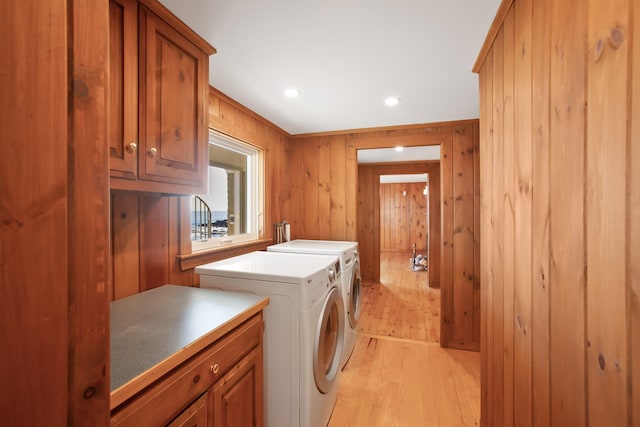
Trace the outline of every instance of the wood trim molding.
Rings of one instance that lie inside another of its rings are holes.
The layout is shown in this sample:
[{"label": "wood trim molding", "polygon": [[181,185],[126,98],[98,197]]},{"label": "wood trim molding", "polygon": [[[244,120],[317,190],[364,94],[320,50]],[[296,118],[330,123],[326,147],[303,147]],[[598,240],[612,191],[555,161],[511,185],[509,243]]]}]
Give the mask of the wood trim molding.
[{"label": "wood trim molding", "polygon": [[489,52],[498,33],[514,1],[515,0],[503,0],[497,11],[491,26],[485,40],[474,64],[472,70],[474,73],[478,73],[486,57]]},{"label": "wood trim molding", "polygon": [[290,135],[291,140],[315,137],[341,135],[357,134],[377,132],[383,132],[403,130],[422,129],[427,128],[431,129],[435,128],[453,126],[460,124],[472,123],[479,120],[476,117],[471,119],[467,119],[451,121],[438,122],[434,122],[419,124],[401,125],[381,127],[363,128],[331,131],[302,134]]},{"label": "wood trim molding", "polygon": [[[251,110],[239,102],[222,92],[218,89],[210,85],[209,88],[209,95],[218,97],[249,116],[282,133],[288,138],[292,137],[290,134],[275,124]],[[211,122],[209,127],[215,128]]]},{"label": "wood trim molding", "polygon": [[200,265],[251,252],[265,250],[266,247],[274,243],[272,239],[261,239],[259,240],[253,241],[232,245],[234,246],[223,246],[209,250],[196,253],[178,255],[177,258],[181,271],[191,270]]},{"label": "wood trim molding", "polygon": [[162,19],[179,32],[186,36],[188,39],[209,56],[217,53],[217,50],[204,39],[169,10],[157,1],[153,0],[138,0],[140,4],[141,4]]}]

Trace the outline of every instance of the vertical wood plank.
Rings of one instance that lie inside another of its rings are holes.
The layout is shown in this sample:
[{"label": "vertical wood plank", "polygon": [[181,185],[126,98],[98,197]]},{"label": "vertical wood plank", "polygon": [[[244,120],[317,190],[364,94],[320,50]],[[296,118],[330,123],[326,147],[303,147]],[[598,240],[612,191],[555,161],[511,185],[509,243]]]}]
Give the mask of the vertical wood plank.
[{"label": "vertical wood plank", "polygon": [[112,215],[111,221],[112,233],[113,270],[112,277],[113,299],[119,299],[140,292],[139,283],[140,278],[139,273],[139,218],[138,195],[132,192],[114,192],[111,197],[112,203],[111,209]]},{"label": "vertical wood plank", "polygon": [[67,414],[67,425],[107,425],[109,417],[110,385],[109,368],[109,285],[108,281],[110,264],[109,225],[109,162],[108,123],[109,69],[108,65],[109,47],[109,7],[107,1],[96,3],[89,0],[78,0],[67,3],[71,13],[69,40],[72,44],[73,56],[70,60],[69,81],[73,81],[69,94],[70,121],[68,189],[69,297],[69,364]]},{"label": "vertical wood plank", "polygon": [[169,234],[168,230],[169,210],[168,197],[140,195],[140,214],[140,292],[169,283],[170,272],[169,249]]},{"label": "vertical wood plank", "polygon": [[532,328],[532,397],[533,427],[545,427],[550,425],[550,397],[549,336],[551,332],[549,326],[549,217],[550,213],[549,194],[549,117],[550,53],[549,0],[537,0],[533,5],[533,33],[532,56],[534,58],[532,72],[532,142],[533,146],[532,173],[533,201],[532,224],[532,256],[533,276],[532,307],[533,311]]},{"label": "vertical wood plank", "polygon": [[473,238],[473,278],[474,300],[474,322],[473,341],[478,343],[478,351],[480,347],[481,331],[481,295],[480,272],[480,176],[479,131],[479,123],[473,123],[473,206],[473,215],[474,219],[473,226],[474,233]]},{"label": "vertical wood plank", "polygon": [[441,345],[445,347],[449,347],[449,342],[452,338],[453,312],[453,223],[453,136],[448,136],[441,145],[441,157],[440,161],[441,169],[441,219],[442,223],[441,242]]},{"label": "vertical wood plank", "polygon": [[[177,256],[180,255],[180,243],[181,237],[187,237],[181,234],[181,228],[180,197],[169,197],[168,202],[168,226],[169,240],[168,251],[169,273],[169,283],[176,285],[187,286],[192,286],[193,282],[193,275],[191,271],[181,271]],[[189,199],[187,196],[182,199]]]},{"label": "vertical wood plank", "polygon": [[[291,196],[289,205],[287,218],[280,219],[275,217],[273,222],[285,219],[290,222],[291,232],[291,239],[299,238],[304,235],[304,225],[303,220],[304,216],[303,203],[304,188],[303,179],[304,174],[303,163],[303,157],[302,142],[290,143],[287,147],[287,162],[289,166],[289,174],[287,182],[289,182]],[[267,224],[267,226],[273,226],[273,224]]]},{"label": "vertical wood plank", "polygon": [[439,162],[437,163],[428,165],[429,183],[429,215],[430,219],[429,224],[429,246],[428,250],[429,274],[429,287],[440,288],[440,252],[441,230],[440,201],[440,167]]},{"label": "vertical wood plank", "polygon": [[311,138],[304,142],[302,147],[303,165],[303,179],[302,183],[303,201],[302,211],[304,216],[302,222],[302,235],[308,239],[319,239],[319,183],[318,179],[319,165],[318,138]]},{"label": "vertical wood plank", "polygon": [[[331,188],[332,159],[331,156],[331,137],[324,136],[319,138],[317,144],[317,152],[314,157],[317,159],[317,195],[318,199],[317,204],[317,238],[325,240],[331,239],[332,201],[332,196],[334,189]],[[308,187],[304,190],[311,192],[312,188],[309,182]]]},{"label": "vertical wood plank", "polygon": [[480,217],[481,229],[480,234],[482,238],[480,243],[481,285],[481,427],[488,427],[493,425],[493,412],[491,398],[493,391],[493,378],[491,364],[494,358],[493,347],[494,314],[493,305],[493,273],[492,269],[493,249],[493,194],[491,190],[493,186],[493,65],[492,54],[488,54],[483,64],[479,75],[480,83],[480,113],[481,117],[480,126],[480,161],[481,213]]},{"label": "vertical wood plank", "polygon": [[585,330],[585,284],[584,187],[585,65],[586,3],[578,1],[570,2],[551,2],[549,19],[551,31],[550,87],[549,169],[550,193],[549,240],[550,266],[548,282],[550,295],[550,353],[551,425],[586,425],[585,410],[586,387],[584,358]]},{"label": "vertical wood plank", "polygon": [[628,359],[630,363],[631,377],[631,395],[629,403],[629,424],[633,426],[640,426],[640,338],[640,285],[640,264],[636,261],[640,259],[640,8],[636,3],[631,3],[632,19],[633,26],[631,30],[633,37],[632,45],[631,90],[630,133],[627,145],[629,154],[628,161],[628,175],[627,188],[629,189],[627,202],[628,216],[627,221],[629,232],[627,237],[628,249],[626,262],[628,269],[627,283],[629,300],[627,306],[629,311],[628,334],[629,344]]},{"label": "vertical wood plank", "polygon": [[590,425],[624,425],[628,423],[628,404],[627,327],[625,310],[626,300],[626,249],[624,243],[627,237],[625,203],[626,199],[627,125],[629,45],[629,0],[601,0],[589,2],[588,48],[587,149],[587,196],[586,200],[587,260],[587,335],[588,417]]},{"label": "vertical wood plank", "polygon": [[514,82],[515,104],[515,184],[514,217],[516,246],[514,250],[514,314],[515,318],[514,333],[514,401],[514,424],[523,427],[530,426],[532,421],[532,341],[531,337],[532,317],[532,194],[531,182],[532,168],[531,124],[532,106],[531,78],[532,68],[532,0],[521,0],[515,3],[515,49],[516,47]]},{"label": "vertical wood plank", "polygon": [[374,214],[373,210],[373,169],[364,165],[359,167],[358,174],[358,206],[357,210],[358,214],[358,230],[357,239],[359,243],[361,276],[367,280],[373,280],[374,274],[374,270],[373,266],[374,260],[374,248],[373,237],[374,233],[373,218]]},{"label": "vertical wood plank", "polygon": [[453,244],[454,249],[453,254],[453,338],[464,346],[473,345],[474,317],[473,261],[473,241],[474,237],[473,222],[473,133],[471,125],[454,125],[453,140]]},{"label": "vertical wood plank", "polygon": [[346,179],[346,148],[344,135],[338,135],[331,138],[330,149],[330,162],[327,168],[331,170],[330,177],[330,239],[337,240],[347,240],[347,220],[346,211],[348,182]]},{"label": "vertical wood plank", "polygon": [[[3,420],[10,420],[15,425],[67,425],[67,414],[69,361],[68,356],[69,331],[68,304],[69,282],[69,262],[67,187],[69,124],[67,97],[69,76],[67,54],[68,50],[68,1],[44,2],[27,0],[0,4],[0,38],[5,46],[0,71],[2,75],[0,82],[0,116],[6,127],[2,138],[4,155],[0,156],[0,275],[0,293],[3,299],[0,314],[0,346],[4,349],[0,369],[0,410]],[[34,396],[47,396],[36,401]]]},{"label": "vertical wood plank", "polygon": [[514,85],[515,37],[515,8],[512,7],[505,18],[503,26],[503,49],[504,55],[503,70],[503,128],[502,133],[504,142],[503,151],[503,201],[502,205],[503,213],[503,268],[503,346],[502,350],[504,367],[503,380],[503,418],[505,426],[513,425],[514,419],[514,299],[515,233],[514,224],[515,182],[514,155],[516,142],[515,137],[515,127],[514,106],[515,102]]},{"label": "vertical wood plank", "polygon": [[504,31],[500,30],[494,42],[493,51],[493,156],[493,203],[493,249],[492,253],[493,275],[493,351],[492,370],[493,388],[490,397],[494,412],[493,426],[502,426],[504,422],[502,414],[504,413],[504,367],[503,363],[504,333],[502,326],[505,322],[504,315],[504,281],[503,277],[504,253],[504,214],[505,210],[504,191],[504,50]]},{"label": "vertical wood plank", "polygon": [[357,226],[356,219],[358,215],[357,203],[358,185],[359,178],[358,177],[357,151],[347,144],[348,139],[345,136],[346,151],[345,162],[345,217],[346,224],[345,235],[345,239],[349,241],[357,240]]}]

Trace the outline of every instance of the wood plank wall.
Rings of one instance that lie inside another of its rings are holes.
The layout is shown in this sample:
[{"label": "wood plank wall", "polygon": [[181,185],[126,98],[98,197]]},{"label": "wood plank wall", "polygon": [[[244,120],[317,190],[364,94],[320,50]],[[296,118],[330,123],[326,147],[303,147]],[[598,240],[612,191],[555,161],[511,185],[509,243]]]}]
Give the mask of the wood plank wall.
[{"label": "wood plank wall", "polygon": [[109,419],[109,394],[108,226],[107,82],[104,77],[108,74],[108,4],[85,0],[45,2],[25,0],[2,3],[0,17],[0,38],[5,46],[0,81],[0,113],[4,126],[0,172],[0,344],[3,353],[0,368],[0,416],[2,424],[15,426],[74,425],[107,426]]},{"label": "wood plank wall", "polygon": [[640,30],[631,24],[640,22],[640,8],[631,0],[607,0],[556,2],[549,0],[504,0],[474,70],[479,72],[481,106],[480,135],[482,326],[482,426],[614,425],[619,426],[640,426],[640,266],[640,173]]},{"label": "wood plank wall", "polygon": [[292,238],[358,240],[360,244],[361,268],[364,279],[379,281],[379,263],[374,262],[380,246],[373,229],[376,212],[362,212],[359,205],[356,185],[359,181],[357,159],[357,149],[402,146],[441,145],[444,153],[441,157],[441,178],[442,216],[440,285],[442,289],[443,331],[440,342],[445,346],[472,349],[478,349],[480,345],[480,280],[476,269],[479,265],[479,236],[474,227],[479,223],[479,188],[478,184],[479,162],[477,158],[478,124],[476,120],[367,130],[337,132],[313,135],[292,136],[289,152],[290,177],[292,188],[289,220],[292,224]]},{"label": "wood plank wall", "polygon": [[[188,234],[189,208],[188,197],[167,196],[130,192],[111,192],[113,271],[112,297],[116,299],[169,283],[187,286],[199,285],[198,277],[194,275],[192,266],[183,268],[177,256],[191,253]],[[260,245],[213,254],[199,259],[200,264],[250,251],[265,248],[273,237],[272,223],[286,218],[285,208],[291,196],[285,161],[288,141],[288,134],[212,87],[209,94],[209,127],[254,145],[264,150],[265,181],[264,186],[265,201],[264,224],[261,235],[264,240]]]},{"label": "wood plank wall", "polygon": [[358,240],[360,248],[361,262],[361,274],[365,277],[380,277],[380,251],[373,248],[383,248],[381,243],[384,225],[381,219],[380,175],[384,175],[404,173],[428,173],[431,187],[429,196],[430,200],[429,206],[431,219],[430,223],[429,262],[429,286],[439,288],[440,284],[441,221],[440,196],[440,169],[439,162],[417,162],[419,163],[379,164],[361,164],[358,168],[358,193],[357,197],[358,225]]},{"label": "wood plank wall", "polygon": [[380,184],[380,245],[382,251],[401,251],[406,252],[411,251],[414,244],[418,253],[426,254],[427,244],[427,199],[423,192],[426,183],[390,183]]}]

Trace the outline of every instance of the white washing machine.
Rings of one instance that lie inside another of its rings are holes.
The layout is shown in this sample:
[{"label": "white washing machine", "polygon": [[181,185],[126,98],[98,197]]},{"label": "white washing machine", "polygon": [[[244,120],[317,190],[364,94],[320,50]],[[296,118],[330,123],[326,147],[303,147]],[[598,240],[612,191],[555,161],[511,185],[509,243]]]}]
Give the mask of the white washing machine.
[{"label": "white washing machine", "polygon": [[270,427],[326,427],[336,402],[344,340],[343,336],[345,319],[339,277],[340,262],[337,256],[321,255],[300,255],[266,252],[255,252],[196,267],[195,272],[200,275],[200,287],[245,292],[269,297],[269,304],[264,311],[265,329],[264,343],[265,389],[265,426]]},{"label": "white washing machine", "polygon": [[345,310],[345,317],[349,320],[345,321],[345,338],[344,351],[341,362],[341,369],[345,366],[354,349],[357,337],[357,325],[360,314],[360,287],[361,279],[359,261],[358,242],[346,241],[312,240],[305,240],[299,239],[267,247],[267,251],[302,254],[322,254],[339,256],[342,273],[342,292]]}]

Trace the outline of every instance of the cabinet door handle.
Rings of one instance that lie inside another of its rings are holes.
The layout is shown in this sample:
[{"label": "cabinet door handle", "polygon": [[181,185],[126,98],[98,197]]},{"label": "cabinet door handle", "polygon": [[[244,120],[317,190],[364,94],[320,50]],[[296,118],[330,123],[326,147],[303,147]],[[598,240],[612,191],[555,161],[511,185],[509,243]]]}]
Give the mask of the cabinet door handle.
[{"label": "cabinet door handle", "polygon": [[127,149],[132,152],[136,152],[137,150],[137,146],[136,142],[132,142],[127,145]]},{"label": "cabinet door handle", "polygon": [[148,152],[149,152],[149,154],[153,157],[155,157],[156,156],[158,151],[156,147],[151,147]]},{"label": "cabinet door handle", "polygon": [[217,374],[219,371],[219,366],[217,363],[213,365],[211,365],[210,370],[213,374]]}]

